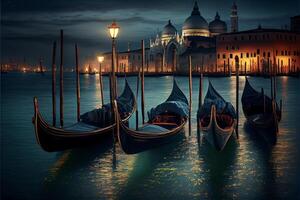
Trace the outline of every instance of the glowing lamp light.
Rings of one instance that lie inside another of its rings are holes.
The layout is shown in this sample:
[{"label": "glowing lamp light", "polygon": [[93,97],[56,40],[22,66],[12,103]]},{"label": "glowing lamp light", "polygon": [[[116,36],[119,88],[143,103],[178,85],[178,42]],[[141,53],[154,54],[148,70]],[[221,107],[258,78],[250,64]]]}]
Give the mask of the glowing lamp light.
[{"label": "glowing lamp light", "polygon": [[88,72],[88,68],[85,68],[85,71]]},{"label": "glowing lamp light", "polygon": [[104,57],[102,56],[98,56],[97,59],[98,57],[98,62],[101,63],[104,61]]},{"label": "glowing lamp light", "polygon": [[120,28],[116,23],[114,20],[111,25],[108,27],[111,38],[113,39],[117,38],[118,33]]}]

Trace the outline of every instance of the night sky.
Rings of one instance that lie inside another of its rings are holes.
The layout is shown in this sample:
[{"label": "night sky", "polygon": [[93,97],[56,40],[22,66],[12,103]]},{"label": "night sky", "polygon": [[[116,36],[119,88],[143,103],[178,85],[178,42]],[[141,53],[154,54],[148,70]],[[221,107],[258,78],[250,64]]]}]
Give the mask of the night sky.
[{"label": "night sky", "polygon": [[[49,66],[51,55],[52,41],[59,41],[59,30],[64,28],[65,36],[65,66],[73,66],[74,62],[74,43],[77,42],[80,48],[80,56],[81,60],[94,58],[97,54],[110,50],[110,41],[107,30],[107,26],[115,19],[121,28],[118,40],[118,50],[126,50],[127,46],[127,42],[131,42],[133,48],[137,48],[141,39],[149,40],[150,37],[154,37],[170,19],[180,33],[181,27],[184,21],[190,14],[192,10],[194,2],[193,0],[182,0],[178,1],[172,0],[149,0],[147,1],[137,0],[39,0],[1,0],[1,62],[11,59],[22,61],[25,58],[27,62],[32,64],[37,63],[39,58],[43,57],[45,63]],[[260,0],[242,1],[236,1],[238,7],[239,23],[239,29],[243,30],[255,28],[260,24],[264,27],[281,28],[287,25],[288,29],[290,17],[300,13],[300,0]],[[197,1],[202,15],[209,23],[214,17],[217,10],[222,18],[221,19],[227,22],[228,29],[230,29],[229,17],[232,0],[210,0],[204,1]]]}]

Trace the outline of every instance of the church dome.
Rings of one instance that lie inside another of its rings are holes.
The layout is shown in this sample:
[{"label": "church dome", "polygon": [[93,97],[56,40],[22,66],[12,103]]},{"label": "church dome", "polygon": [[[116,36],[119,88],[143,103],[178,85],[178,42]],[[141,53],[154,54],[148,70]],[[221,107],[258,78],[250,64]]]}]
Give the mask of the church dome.
[{"label": "church dome", "polygon": [[207,21],[202,17],[199,11],[198,5],[196,1],[193,10],[191,14],[185,21],[183,25],[183,35],[186,36],[209,36],[209,30]]},{"label": "church dome", "polygon": [[172,34],[172,36],[177,34],[177,30],[176,29],[172,24],[170,20],[169,19],[168,23],[164,28],[162,32],[162,35],[166,35],[171,36]]},{"label": "church dome", "polygon": [[211,35],[215,35],[225,33],[227,32],[227,26],[225,22],[221,20],[220,21],[220,17],[218,13],[216,13],[215,19],[211,22],[209,24],[209,30],[211,34]]}]

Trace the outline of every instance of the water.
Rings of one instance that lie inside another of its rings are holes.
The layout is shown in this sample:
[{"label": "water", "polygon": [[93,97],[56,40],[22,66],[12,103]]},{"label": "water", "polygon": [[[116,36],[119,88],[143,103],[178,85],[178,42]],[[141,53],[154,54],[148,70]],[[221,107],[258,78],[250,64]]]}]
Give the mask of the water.
[{"label": "water", "polygon": [[[239,140],[231,139],[223,152],[216,152],[203,138],[198,145],[196,134],[196,114],[198,102],[198,78],[193,78],[193,94],[192,135],[188,136],[187,132],[183,140],[135,155],[125,155],[117,144],[116,156],[117,162],[113,165],[112,148],[110,144],[103,144],[85,149],[71,150],[58,153],[46,153],[36,143],[32,124],[33,108],[32,97],[38,96],[41,112],[47,120],[51,123],[51,77],[49,73],[44,76],[37,74],[21,74],[9,73],[1,75],[1,194],[3,198],[20,199],[131,199],[184,199],[283,199],[287,198],[300,199],[300,177],[299,168],[300,138],[299,133],[300,127],[298,118],[300,97],[300,79],[284,77],[278,77],[278,98],[283,100],[283,114],[277,144],[272,146],[259,135],[244,127],[245,118],[240,107]],[[172,89],[172,77],[165,77],[155,78],[145,78],[145,88],[146,110],[165,100]],[[99,80],[97,76],[83,75],[81,79],[81,113],[100,106]],[[71,124],[76,120],[75,74],[67,74],[65,78],[65,124]],[[229,78],[209,78],[215,87],[225,99],[231,101],[235,106],[235,77]],[[257,88],[264,86],[265,92],[269,95],[269,80],[262,78],[250,78],[250,82]],[[188,95],[188,77],[178,77],[177,81],[184,92]],[[108,102],[108,78],[104,77],[105,102]],[[136,77],[129,77],[129,82],[135,92]],[[240,97],[244,84],[244,78],[240,77]],[[208,85],[207,78],[204,78],[204,95]],[[119,78],[120,91],[125,83]]]}]

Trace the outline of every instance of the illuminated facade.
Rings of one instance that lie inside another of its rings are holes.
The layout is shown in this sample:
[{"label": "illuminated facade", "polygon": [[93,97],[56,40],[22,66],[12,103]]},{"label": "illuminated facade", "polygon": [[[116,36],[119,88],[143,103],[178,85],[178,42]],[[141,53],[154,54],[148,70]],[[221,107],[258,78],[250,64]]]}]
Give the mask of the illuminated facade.
[{"label": "illuminated facade", "polygon": [[[230,32],[227,32],[227,24],[221,20],[220,15],[216,13],[214,20],[209,23],[201,16],[197,2],[195,2],[191,15],[184,21],[181,33],[176,29],[170,19],[161,32],[157,34],[155,38],[150,39],[149,46],[145,51],[145,71],[156,73],[168,72],[187,73],[188,69],[188,57],[192,56],[192,67],[193,71],[199,71],[201,66],[206,73],[229,73],[235,71],[234,62],[235,55],[240,58],[241,70],[253,73],[266,73],[269,67],[272,63],[276,63],[277,72],[284,74],[291,72],[296,72],[300,66],[300,60],[299,56],[300,52],[300,33],[296,30],[299,25],[299,16],[291,17],[291,27],[294,31],[283,30],[279,29],[267,29],[259,27],[256,29],[245,31],[238,31],[238,18],[237,5],[232,3],[230,19],[231,23]],[[128,51],[119,52],[117,58],[117,65],[116,70],[119,72],[137,72],[141,64],[141,49]],[[111,65],[111,54],[107,53],[104,60],[103,67],[105,71],[110,71]]]},{"label": "illuminated facade", "polygon": [[259,27],[256,29],[232,33],[224,34],[217,36],[217,61],[218,71],[222,71],[231,72],[235,71],[234,62],[235,55],[239,57],[242,71],[247,70],[247,72],[266,73],[268,70],[268,66],[275,63],[278,73],[286,74],[287,73],[299,71],[300,63],[300,34],[286,30],[276,29],[266,29]]},{"label": "illuminated facade", "polygon": [[215,48],[216,43],[215,36],[228,32],[226,23],[222,21],[218,13],[216,15],[214,20],[209,23],[201,15],[197,2],[195,2],[191,15],[184,21],[181,36],[169,20],[160,35],[159,33],[154,40],[150,40],[149,61],[149,70],[156,72],[187,72],[188,66],[188,56],[192,55],[192,62],[193,70],[198,70],[199,61],[204,59],[205,66],[215,66],[216,62],[216,57]]}]

